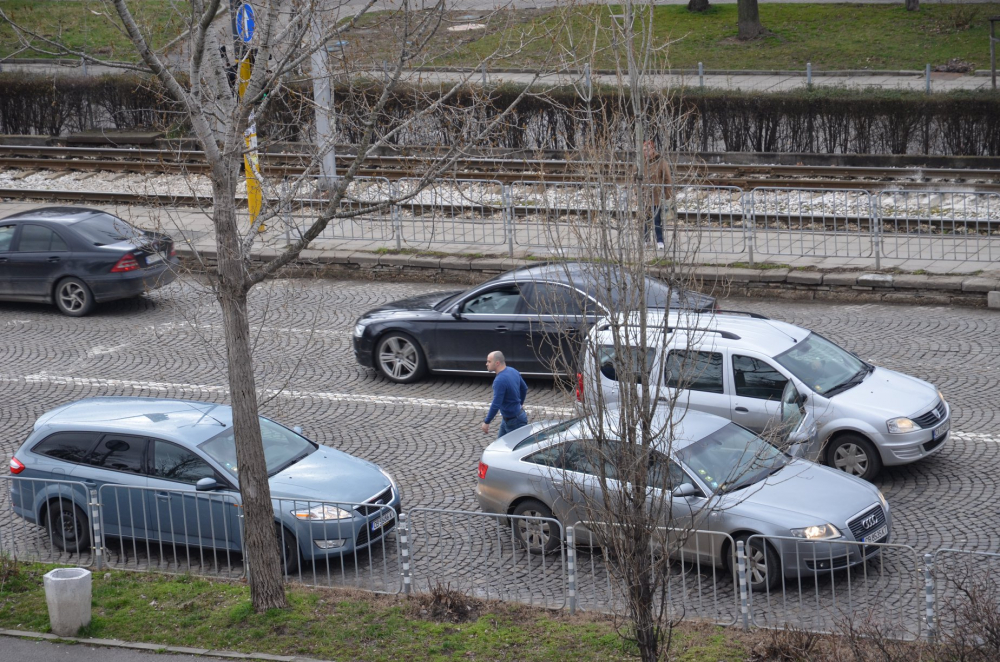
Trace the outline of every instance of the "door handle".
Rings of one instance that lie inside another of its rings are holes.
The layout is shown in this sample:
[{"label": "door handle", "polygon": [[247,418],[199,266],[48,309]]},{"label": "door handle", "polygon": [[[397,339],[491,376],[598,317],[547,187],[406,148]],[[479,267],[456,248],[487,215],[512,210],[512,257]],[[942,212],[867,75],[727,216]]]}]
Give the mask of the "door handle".
[{"label": "door handle", "polygon": [[169,500],[172,496],[168,493],[164,492],[156,492],[156,498],[162,500]]},{"label": "door handle", "polygon": [[60,261],[60,258],[57,256],[53,256],[48,258],[49,263],[56,263]]},{"label": "door handle", "polygon": [[745,407],[740,406],[736,406],[734,411],[741,413],[749,413],[749,409]]},{"label": "door handle", "polygon": [[9,260],[8,259],[4,257],[0,257],[0,263],[5,263]]},{"label": "door handle", "polygon": [[494,330],[501,332],[505,332],[510,328],[506,325],[497,325]]}]

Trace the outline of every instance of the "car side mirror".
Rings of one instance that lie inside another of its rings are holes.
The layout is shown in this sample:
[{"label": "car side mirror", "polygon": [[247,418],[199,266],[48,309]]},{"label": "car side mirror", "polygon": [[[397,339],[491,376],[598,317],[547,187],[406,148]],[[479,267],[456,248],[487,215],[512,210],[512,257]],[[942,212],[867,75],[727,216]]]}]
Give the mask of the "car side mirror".
[{"label": "car side mirror", "polygon": [[216,479],[212,477],[206,477],[197,481],[196,486],[196,491],[202,492],[203,491],[216,491],[220,486]]},{"label": "car side mirror", "polygon": [[672,490],[672,496],[678,498],[684,498],[696,495],[698,492],[697,488],[691,483],[683,483]]},{"label": "car side mirror", "polygon": [[457,320],[461,320],[462,318],[462,314],[459,310],[455,309],[451,314],[453,318]]},{"label": "car side mirror", "polygon": [[297,425],[292,428],[293,432],[294,432],[299,435],[303,435],[303,428]]},{"label": "car side mirror", "polygon": [[807,394],[803,393],[799,393],[798,400],[798,404],[803,405],[808,401],[808,397]]}]

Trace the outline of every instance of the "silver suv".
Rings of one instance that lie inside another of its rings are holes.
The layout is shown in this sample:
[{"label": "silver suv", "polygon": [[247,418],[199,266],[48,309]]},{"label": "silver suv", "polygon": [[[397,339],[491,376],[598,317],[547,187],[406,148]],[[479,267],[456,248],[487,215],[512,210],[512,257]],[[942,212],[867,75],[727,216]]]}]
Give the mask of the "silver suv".
[{"label": "silver suv", "polygon": [[[884,466],[906,464],[939,452],[949,437],[951,412],[941,392],[925,381],[870,364],[811,330],[748,313],[695,314],[650,312],[647,319],[646,346],[653,351],[637,352],[635,342],[614,342],[608,320],[593,326],[586,344],[578,396],[582,403],[614,404],[618,402],[617,372],[643,358],[650,375],[648,387],[660,398],[677,397],[679,405],[725,417],[756,432],[779,420],[784,387],[789,380],[796,386],[817,426],[816,439],[801,450],[804,456],[871,481]],[[620,354],[628,346],[631,357],[616,357],[616,343]]]}]

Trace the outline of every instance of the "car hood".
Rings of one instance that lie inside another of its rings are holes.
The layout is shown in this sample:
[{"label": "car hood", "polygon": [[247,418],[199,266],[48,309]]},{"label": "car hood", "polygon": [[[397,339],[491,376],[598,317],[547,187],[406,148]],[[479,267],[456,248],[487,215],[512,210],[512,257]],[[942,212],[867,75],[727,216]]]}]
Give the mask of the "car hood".
[{"label": "car hood", "polygon": [[390,486],[390,481],[374,464],[328,447],[320,446],[319,450],[271,477],[269,481],[272,498],[299,498],[320,501],[329,501],[345,503],[361,503],[375,496]]},{"label": "car hood", "polygon": [[937,390],[933,385],[913,377],[887,369],[876,367],[872,373],[859,385],[833,396],[830,401],[839,406],[844,405],[862,410],[881,414],[888,418],[895,416],[909,416],[922,413],[930,408],[938,399]]},{"label": "car hood", "polygon": [[366,312],[359,320],[388,318],[418,314],[424,312],[435,312],[434,306],[449,297],[460,293],[461,289],[443,292],[436,292],[417,296],[388,303]]},{"label": "car hood", "polygon": [[848,474],[803,460],[795,459],[779,472],[761,482],[744,489],[724,495],[720,501],[719,508],[730,509],[737,513],[774,522],[781,522],[789,527],[802,527],[827,522],[832,523],[839,528],[845,526],[847,519],[878,502],[877,488]]}]

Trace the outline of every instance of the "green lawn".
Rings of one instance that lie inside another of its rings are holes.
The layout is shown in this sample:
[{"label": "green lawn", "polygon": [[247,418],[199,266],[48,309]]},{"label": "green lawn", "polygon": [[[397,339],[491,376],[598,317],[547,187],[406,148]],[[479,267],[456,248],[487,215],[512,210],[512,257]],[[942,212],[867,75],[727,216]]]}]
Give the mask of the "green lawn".
[{"label": "green lawn", "polygon": [[[46,38],[63,41],[70,49],[85,51],[105,59],[133,61],[137,59],[111,4],[93,0],[0,0],[0,9],[14,23]],[[185,17],[177,12],[187,10],[189,4],[183,0],[131,0],[128,5],[151,39],[154,48],[166,44],[186,29]],[[9,56],[21,47],[14,30],[8,22],[0,18],[0,57]],[[17,57],[42,58],[55,56],[26,50],[17,53]],[[34,40],[38,47],[47,50],[53,49],[39,40]]]}]

